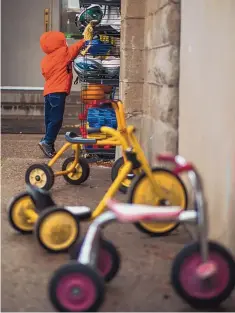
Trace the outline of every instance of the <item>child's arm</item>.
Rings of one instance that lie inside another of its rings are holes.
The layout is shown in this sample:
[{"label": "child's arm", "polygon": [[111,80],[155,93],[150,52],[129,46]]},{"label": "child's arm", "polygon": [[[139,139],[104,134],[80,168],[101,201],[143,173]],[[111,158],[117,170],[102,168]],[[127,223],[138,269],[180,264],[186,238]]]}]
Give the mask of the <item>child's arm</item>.
[{"label": "child's arm", "polygon": [[[68,48],[69,50],[69,56],[71,61],[73,61],[77,56],[85,43],[85,41],[89,41],[92,40],[93,36],[93,27],[98,23],[95,21],[91,21],[86,27],[83,34],[84,38],[78,42],[72,45]],[[85,50],[83,54],[84,55],[89,50],[90,46],[88,46]]]},{"label": "child's arm", "polygon": [[76,58],[83,46],[85,42],[85,40],[83,39],[79,41],[68,47],[69,55],[69,59],[72,61]]}]

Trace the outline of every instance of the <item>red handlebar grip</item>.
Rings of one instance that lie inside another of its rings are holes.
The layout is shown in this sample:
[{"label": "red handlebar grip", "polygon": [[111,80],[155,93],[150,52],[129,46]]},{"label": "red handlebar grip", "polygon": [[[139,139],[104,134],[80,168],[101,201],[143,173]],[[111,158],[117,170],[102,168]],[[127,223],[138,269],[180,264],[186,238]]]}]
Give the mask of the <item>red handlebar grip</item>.
[{"label": "red handlebar grip", "polygon": [[184,172],[187,172],[195,169],[191,163],[186,163],[188,164],[182,165],[182,166],[178,164],[176,160],[176,156],[175,155],[165,154],[161,154],[157,156],[157,159],[158,161],[167,162],[173,163],[176,167],[173,171],[176,175],[177,174]]},{"label": "red handlebar grip", "polygon": [[183,166],[179,166],[174,169],[174,173],[177,174],[184,172],[193,171],[194,169],[193,165],[191,163],[187,163],[187,164]]},{"label": "red handlebar grip", "polygon": [[175,157],[174,155],[166,154],[161,154],[157,156],[157,160],[160,161],[170,162],[176,164]]}]

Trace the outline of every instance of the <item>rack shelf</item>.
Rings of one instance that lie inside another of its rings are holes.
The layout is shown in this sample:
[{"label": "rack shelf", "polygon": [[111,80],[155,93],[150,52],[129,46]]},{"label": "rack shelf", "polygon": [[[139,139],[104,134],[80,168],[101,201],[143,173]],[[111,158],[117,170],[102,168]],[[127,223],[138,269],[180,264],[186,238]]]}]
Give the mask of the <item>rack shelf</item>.
[{"label": "rack shelf", "polygon": [[119,79],[107,79],[91,78],[84,78],[80,77],[79,79],[81,83],[98,84],[109,85],[114,87],[118,87],[119,85]]},{"label": "rack shelf", "polygon": [[108,6],[121,7],[121,0],[80,0],[80,6],[87,7],[93,4],[104,5]]}]

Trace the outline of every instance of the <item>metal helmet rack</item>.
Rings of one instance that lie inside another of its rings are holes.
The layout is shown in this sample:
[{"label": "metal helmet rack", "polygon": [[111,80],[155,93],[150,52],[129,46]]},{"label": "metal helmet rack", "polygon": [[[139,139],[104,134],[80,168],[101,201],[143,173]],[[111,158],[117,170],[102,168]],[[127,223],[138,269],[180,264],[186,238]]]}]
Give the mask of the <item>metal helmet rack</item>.
[{"label": "metal helmet rack", "polygon": [[[120,60],[120,16],[121,0],[80,0],[80,6],[83,10],[82,20],[84,24],[84,17],[88,11],[87,21],[91,20],[93,11],[88,8],[95,8],[94,17],[99,10],[99,5],[102,9],[103,13],[103,17],[99,24],[94,27],[94,36],[92,42],[86,43],[89,48],[87,52],[84,56],[80,55],[74,61],[74,69],[78,76],[77,80],[81,85],[81,111],[79,115],[81,136],[86,137],[87,135],[86,131],[87,127],[96,127],[107,126],[116,128],[117,123],[115,114],[112,108],[108,107],[100,107],[100,103],[107,102],[111,99],[119,99],[119,82]],[[84,146],[84,150],[88,154],[97,156],[102,159],[115,159],[115,147],[109,146],[102,147],[94,146]],[[80,27],[80,31],[84,29],[84,25],[81,25],[77,19],[76,23],[77,27]]]}]

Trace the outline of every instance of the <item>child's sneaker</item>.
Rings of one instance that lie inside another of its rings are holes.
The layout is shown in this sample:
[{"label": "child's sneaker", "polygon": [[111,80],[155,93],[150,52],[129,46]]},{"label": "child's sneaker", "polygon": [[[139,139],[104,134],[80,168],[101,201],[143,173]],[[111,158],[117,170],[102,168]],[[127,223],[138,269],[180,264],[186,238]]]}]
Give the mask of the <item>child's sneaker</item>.
[{"label": "child's sneaker", "polygon": [[48,144],[44,141],[40,141],[38,145],[39,145],[39,146],[42,151],[47,157],[52,158],[54,157],[56,153],[54,148],[54,144]]}]

